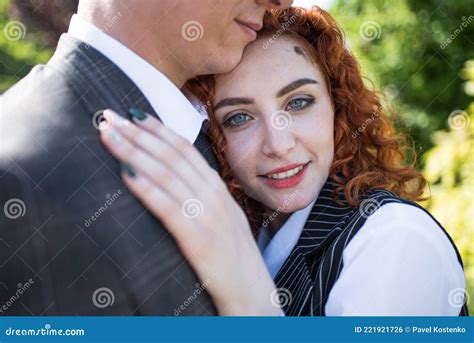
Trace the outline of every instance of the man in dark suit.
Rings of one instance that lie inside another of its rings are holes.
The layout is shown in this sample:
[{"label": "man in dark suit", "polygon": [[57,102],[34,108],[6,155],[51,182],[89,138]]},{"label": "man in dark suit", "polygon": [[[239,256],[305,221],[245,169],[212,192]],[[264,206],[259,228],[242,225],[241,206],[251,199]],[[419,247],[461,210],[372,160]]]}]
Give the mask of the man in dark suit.
[{"label": "man in dark suit", "polygon": [[203,154],[213,167],[217,166],[208,141],[201,129],[204,116],[195,110],[179,90],[187,80],[197,75],[218,73],[230,70],[239,62],[245,45],[255,38],[266,9],[287,7],[292,1],[260,0],[230,1],[143,0],[114,1],[80,0],[78,14],[73,17],[68,33],[62,36],[54,55],[47,65],[36,66],[29,75],[15,85],[0,98],[0,315],[214,315],[215,309],[205,290],[205,282],[200,283],[164,227],[127,191],[120,178],[120,167],[99,142],[98,130],[110,124],[101,122],[102,109],[110,108],[125,116],[130,108],[136,107],[158,116],[167,125],[193,143]]}]

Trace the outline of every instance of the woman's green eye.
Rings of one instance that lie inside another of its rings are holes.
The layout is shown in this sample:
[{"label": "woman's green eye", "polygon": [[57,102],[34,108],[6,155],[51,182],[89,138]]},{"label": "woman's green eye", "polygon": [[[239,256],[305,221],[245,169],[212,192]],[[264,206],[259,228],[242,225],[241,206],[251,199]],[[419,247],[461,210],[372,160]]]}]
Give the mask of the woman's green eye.
[{"label": "woman's green eye", "polygon": [[244,113],[237,113],[226,120],[223,124],[223,126],[228,127],[233,127],[242,125],[248,121],[250,117],[248,114]]},{"label": "woman's green eye", "polygon": [[315,100],[314,98],[297,98],[290,101],[287,106],[287,111],[292,110],[300,110],[305,108],[313,104]]}]

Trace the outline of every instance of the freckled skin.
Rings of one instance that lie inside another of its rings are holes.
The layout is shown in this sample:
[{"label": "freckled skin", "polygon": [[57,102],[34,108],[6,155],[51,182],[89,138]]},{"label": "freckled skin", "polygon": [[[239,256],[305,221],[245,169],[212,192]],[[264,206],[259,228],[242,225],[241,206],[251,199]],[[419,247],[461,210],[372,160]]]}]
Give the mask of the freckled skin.
[{"label": "freckled skin", "polygon": [[[252,99],[253,104],[239,104],[217,108],[215,114],[220,124],[237,114],[237,118],[231,121],[242,125],[222,126],[227,141],[226,156],[235,177],[243,187],[246,193],[272,210],[283,209],[282,212],[290,213],[305,207],[317,197],[327,178],[334,154],[334,109],[323,74],[318,66],[304,53],[305,49],[303,42],[288,36],[282,36],[264,48],[264,37],[250,44],[246,49],[241,63],[232,71],[216,77],[216,96],[214,106],[225,98],[243,97]],[[304,179],[294,187],[279,189],[269,186],[261,176],[276,168],[295,163],[305,163],[309,162]],[[280,90],[294,81],[303,78],[311,79],[319,82],[305,84],[279,97],[276,95]],[[275,114],[286,110],[286,116],[282,116],[279,120],[290,122],[289,126],[282,130],[278,123]],[[304,106],[311,98],[315,99],[312,105]]]}]

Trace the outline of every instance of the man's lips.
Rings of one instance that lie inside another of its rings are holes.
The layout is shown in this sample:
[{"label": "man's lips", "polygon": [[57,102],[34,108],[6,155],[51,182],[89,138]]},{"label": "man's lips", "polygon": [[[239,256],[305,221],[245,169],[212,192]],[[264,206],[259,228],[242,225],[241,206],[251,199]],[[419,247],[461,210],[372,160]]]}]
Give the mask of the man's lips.
[{"label": "man's lips", "polygon": [[256,32],[261,30],[263,26],[263,23],[255,23],[242,20],[238,19],[235,19],[236,22],[242,25],[246,26],[252,30]]},{"label": "man's lips", "polygon": [[257,31],[259,31],[262,27],[263,24],[252,23],[248,22],[244,22],[240,20],[236,19],[236,22],[240,27],[251,39],[251,40],[255,40],[257,36]]}]

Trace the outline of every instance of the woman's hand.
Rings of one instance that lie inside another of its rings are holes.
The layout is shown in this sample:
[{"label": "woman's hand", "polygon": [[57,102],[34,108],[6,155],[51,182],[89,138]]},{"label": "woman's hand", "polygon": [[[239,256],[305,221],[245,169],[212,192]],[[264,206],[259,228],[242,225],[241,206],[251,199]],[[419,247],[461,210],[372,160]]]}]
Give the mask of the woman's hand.
[{"label": "woman's hand", "polygon": [[122,174],[125,183],[130,190],[164,225],[175,239],[183,254],[192,266],[207,289],[221,315],[280,315],[280,308],[273,305],[271,299],[275,294],[275,286],[268,272],[251,232],[245,214],[230,194],[217,172],[210,167],[202,156],[190,143],[167,128],[157,119],[133,108],[130,112],[136,125],[109,110],[105,111],[105,117],[113,124],[107,129],[101,131],[101,140],[116,158],[126,165]]}]

